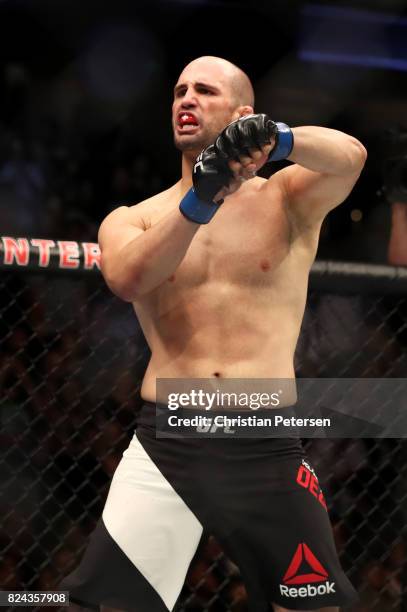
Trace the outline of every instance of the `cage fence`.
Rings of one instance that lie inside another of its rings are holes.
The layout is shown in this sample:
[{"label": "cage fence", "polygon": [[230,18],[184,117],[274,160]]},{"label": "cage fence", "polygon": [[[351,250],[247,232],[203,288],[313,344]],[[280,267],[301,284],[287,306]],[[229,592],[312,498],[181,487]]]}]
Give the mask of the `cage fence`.
[{"label": "cage fence", "polygon": [[[76,566],[103,508],[110,480],[135,427],[137,411],[141,404],[139,389],[149,352],[132,308],[109,293],[98,270],[97,247],[91,243],[53,242],[41,247],[27,239],[1,239],[0,330],[2,347],[0,417],[0,588],[4,590],[51,590]],[[407,611],[407,444],[402,431],[397,439],[318,439],[305,441],[305,446],[323,484],[342,565],[360,595],[360,602],[347,610],[351,612]],[[296,356],[296,371],[299,377],[368,378],[405,378],[407,367],[407,269],[334,262],[316,262],[311,273],[309,295]],[[242,612],[247,610],[247,596],[237,569],[211,534],[204,534],[176,607],[177,612]]]}]

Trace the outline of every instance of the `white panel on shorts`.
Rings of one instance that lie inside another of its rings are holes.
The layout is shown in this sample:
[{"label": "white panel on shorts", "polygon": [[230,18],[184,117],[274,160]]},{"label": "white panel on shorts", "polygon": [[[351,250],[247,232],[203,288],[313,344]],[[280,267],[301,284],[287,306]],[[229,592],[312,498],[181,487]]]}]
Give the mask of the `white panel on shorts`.
[{"label": "white panel on shorts", "polygon": [[203,529],[196,517],[162,474],[146,452],[135,434],[115,472],[103,513],[103,521],[112,538],[158,593],[170,611],[172,609],[182,588],[188,569],[201,537]]}]

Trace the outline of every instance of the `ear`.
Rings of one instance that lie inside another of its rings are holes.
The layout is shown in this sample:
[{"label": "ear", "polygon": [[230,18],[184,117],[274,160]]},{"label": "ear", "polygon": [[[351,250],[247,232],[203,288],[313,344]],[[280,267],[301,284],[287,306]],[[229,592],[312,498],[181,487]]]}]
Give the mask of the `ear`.
[{"label": "ear", "polygon": [[233,120],[237,120],[241,117],[254,113],[254,110],[252,106],[248,105],[243,105],[245,106],[241,106],[237,107],[233,114]]}]

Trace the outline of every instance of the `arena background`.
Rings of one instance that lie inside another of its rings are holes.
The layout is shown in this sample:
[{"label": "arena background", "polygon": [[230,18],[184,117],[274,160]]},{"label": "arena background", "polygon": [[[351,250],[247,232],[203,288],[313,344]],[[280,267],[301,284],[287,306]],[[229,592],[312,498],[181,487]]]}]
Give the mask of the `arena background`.
[{"label": "arena background", "polygon": [[[60,255],[70,240],[74,262],[84,253],[83,243],[96,242],[98,225],[108,212],[119,205],[138,202],[178,179],[180,157],[171,144],[170,109],[173,83],[184,64],[200,54],[220,55],[240,65],[253,79],[257,96],[256,109],[290,125],[315,124],[341,129],[359,138],[369,150],[368,163],[352,195],[325,221],[296,360],[298,376],[404,378],[407,371],[406,235],[406,204],[394,201],[385,166],[392,156],[388,129],[398,139],[407,120],[407,2],[398,0],[343,2],[236,2],[196,0],[133,2],[3,0],[0,4],[0,235],[21,239],[12,243],[19,254],[7,259],[11,243],[1,240],[0,313],[1,354],[0,385],[0,589],[52,589],[77,562],[102,508],[111,477],[132,432],[139,400],[138,387],[149,354],[131,308],[109,294],[95,265],[63,266]],[[325,488],[341,561],[362,598],[351,612],[407,611],[406,513],[407,503],[405,431],[399,439],[315,440],[306,444]],[[176,610],[247,611],[246,595],[236,567],[224,555],[217,542],[207,533],[192,565]],[[37,248],[22,237],[66,241],[53,250],[49,266],[40,266]],[[399,197],[407,183],[404,165],[397,186]],[[403,160],[407,151],[400,136],[398,155]],[[24,265],[24,247],[30,247],[28,265]]]}]

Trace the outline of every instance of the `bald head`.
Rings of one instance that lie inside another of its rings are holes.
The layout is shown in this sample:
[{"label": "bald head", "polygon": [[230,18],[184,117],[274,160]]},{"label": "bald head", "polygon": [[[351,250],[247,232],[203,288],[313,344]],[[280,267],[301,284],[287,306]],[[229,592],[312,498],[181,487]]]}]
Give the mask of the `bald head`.
[{"label": "bald head", "polygon": [[172,108],[172,120],[175,146],[194,160],[202,149],[213,143],[222,130],[230,123],[242,116],[253,112],[254,97],[253,88],[247,75],[239,68],[232,63],[224,59],[211,56],[205,56],[196,59],[189,63],[183,70],[174,89],[174,98]]},{"label": "bald head", "polygon": [[208,69],[212,71],[229,86],[236,106],[244,106],[246,105],[254,107],[254,91],[250,80],[246,73],[233,63],[221,58],[213,56],[202,56],[190,62],[184,69],[184,71],[191,68]]}]

